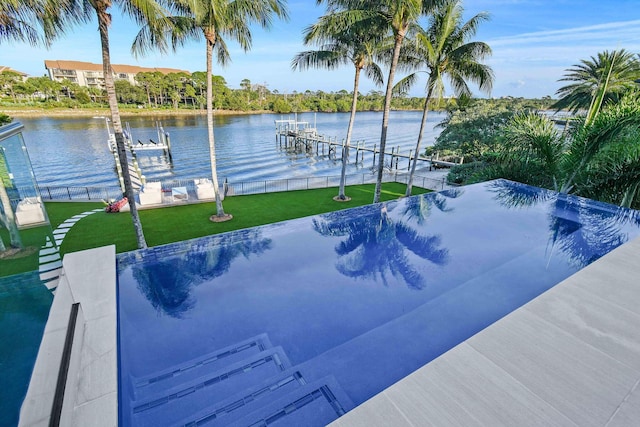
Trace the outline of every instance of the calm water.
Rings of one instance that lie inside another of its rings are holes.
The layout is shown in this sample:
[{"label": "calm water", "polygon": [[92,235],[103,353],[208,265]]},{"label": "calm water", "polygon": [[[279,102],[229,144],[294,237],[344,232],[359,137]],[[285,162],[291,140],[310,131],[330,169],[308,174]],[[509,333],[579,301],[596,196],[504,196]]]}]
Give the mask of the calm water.
[{"label": "calm water", "polygon": [[[107,133],[104,119],[92,118],[27,118],[20,120],[25,126],[24,136],[39,185],[98,186],[117,186],[117,181],[113,159],[106,145]],[[288,117],[272,114],[216,117],[215,131],[219,178],[235,182],[313,176],[340,175],[340,161],[321,154],[299,152],[279,146],[275,136],[274,120]],[[171,136],[173,163],[160,151],[138,153],[139,162],[147,179],[186,179],[210,176],[210,171],[205,116],[167,116],[159,119]],[[389,127],[387,151],[399,147],[402,154],[406,154],[415,146],[422,112],[392,112]],[[349,113],[306,113],[298,115],[298,120],[316,123],[319,133],[340,140],[346,136]],[[352,141],[366,140],[368,148],[379,142],[382,113],[364,112],[357,115]],[[134,140],[158,140],[154,117],[133,117],[124,119],[123,123],[129,123]],[[445,116],[441,113],[430,113],[428,129],[425,135],[425,144],[432,144],[440,129],[433,129]],[[372,155],[365,155],[363,164],[349,164],[347,174],[368,173],[372,167]],[[399,167],[406,170],[407,162],[400,161]]]},{"label": "calm water", "polygon": [[620,245],[640,235],[639,212],[500,180],[373,205],[118,255],[120,395],[120,426],[195,425],[219,426],[238,425],[323,426],[527,302]]}]

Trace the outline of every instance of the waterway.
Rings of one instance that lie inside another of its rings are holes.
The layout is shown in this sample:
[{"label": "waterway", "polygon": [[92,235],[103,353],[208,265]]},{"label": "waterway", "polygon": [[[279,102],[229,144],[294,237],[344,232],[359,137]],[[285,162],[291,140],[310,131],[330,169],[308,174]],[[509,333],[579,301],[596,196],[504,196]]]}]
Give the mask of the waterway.
[{"label": "waterway", "polygon": [[[217,157],[217,168],[219,179],[235,182],[318,176],[334,176],[340,174],[340,155],[329,157],[326,148],[324,154],[291,149],[280,145],[276,137],[274,120],[294,117],[272,114],[215,116],[215,134]],[[25,126],[24,137],[38,183],[42,186],[62,186],[86,187],[118,186],[113,158],[107,147],[107,132],[104,118],[69,117],[65,118],[25,118],[20,120]],[[138,159],[147,180],[190,179],[211,176],[205,116],[199,116],[132,117],[122,119],[130,127],[134,141],[158,141],[155,123],[158,119],[170,135],[172,147],[172,162],[160,151],[138,152]],[[415,146],[422,112],[391,112],[387,142],[387,151],[399,148],[401,154],[407,155]],[[298,121],[306,121],[323,135],[341,140],[346,136],[349,113],[304,113],[297,116]],[[368,148],[379,143],[382,114],[377,112],[361,112],[357,116],[351,143],[364,140]],[[444,118],[444,113],[430,113],[423,146],[432,144],[441,130],[435,126]],[[372,153],[365,154],[362,164],[353,164],[354,150],[350,161],[347,174],[371,173],[373,164]],[[407,170],[408,160],[400,160],[397,168]]]}]

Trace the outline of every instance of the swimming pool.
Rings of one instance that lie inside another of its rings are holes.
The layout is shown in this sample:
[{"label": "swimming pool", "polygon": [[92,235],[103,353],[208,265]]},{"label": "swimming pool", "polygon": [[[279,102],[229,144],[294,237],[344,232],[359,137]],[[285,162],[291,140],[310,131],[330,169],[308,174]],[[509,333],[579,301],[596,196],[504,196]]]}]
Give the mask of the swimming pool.
[{"label": "swimming pool", "polygon": [[500,180],[476,185],[220,235],[119,255],[118,265],[120,425],[325,425],[633,237],[640,236],[640,213],[507,181]]},{"label": "swimming pool", "polygon": [[0,277],[0,344],[0,385],[0,426],[14,426],[18,424],[20,408],[26,393],[53,298],[51,293],[40,279],[39,273],[36,271],[12,276]]}]

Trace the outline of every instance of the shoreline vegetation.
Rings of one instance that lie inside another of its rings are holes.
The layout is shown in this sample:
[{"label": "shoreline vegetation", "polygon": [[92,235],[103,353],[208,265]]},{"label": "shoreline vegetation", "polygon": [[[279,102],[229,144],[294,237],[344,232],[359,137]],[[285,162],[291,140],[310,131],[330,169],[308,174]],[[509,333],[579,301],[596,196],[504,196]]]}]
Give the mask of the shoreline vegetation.
[{"label": "shoreline vegetation", "polygon": [[[109,117],[110,113],[109,108],[36,108],[31,107],[19,108],[12,107],[8,109],[0,108],[0,113],[16,118],[25,117],[29,118],[36,117],[67,117],[71,116],[88,117],[100,116]],[[143,109],[120,109],[120,116],[189,116],[206,115],[206,110],[192,109],[182,109],[174,110],[164,109],[147,108]],[[221,116],[275,113],[273,111],[265,110],[244,111],[222,110],[218,110],[213,113]]]},{"label": "shoreline vegetation", "polygon": [[[530,99],[508,97],[504,98],[490,99],[478,98],[461,106],[454,98],[441,102],[434,102],[430,110],[447,112],[451,115],[456,111],[465,111],[472,104],[484,109],[502,111],[506,109],[511,111],[530,110],[548,110],[553,102],[552,98]],[[14,118],[27,117],[67,117],[71,116],[86,117],[102,116],[109,117],[110,113],[109,107],[97,105],[77,105],[70,107],[48,105],[45,103],[41,106],[31,105],[22,105],[18,104],[0,105],[0,113]],[[123,104],[119,104],[120,116],[193,116],[206,115],[206,109],[183,107],[178,108],[148,107],[141,108]],[[238,109],[218,108],[214,110],[214,114],[220,116],[263,114],[276,114],[285,115],[311,113],[348,113],[348,111],[328,109],[301,108],[296,111],[277,111],[273,109]],[[404,105],[402,106],[392,106],[391,111],[411,111],[422,112],[423,106]],[[382,108],[370,106],[363,108],[358,108],[358,112],[376,112],[383,113]]]}]

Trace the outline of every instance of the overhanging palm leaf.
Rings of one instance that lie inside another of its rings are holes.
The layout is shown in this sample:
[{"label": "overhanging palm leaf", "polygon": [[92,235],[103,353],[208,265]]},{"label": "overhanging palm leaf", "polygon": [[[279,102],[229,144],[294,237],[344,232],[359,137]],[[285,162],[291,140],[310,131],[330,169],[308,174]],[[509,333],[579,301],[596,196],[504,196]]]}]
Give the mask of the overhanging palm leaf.
[{"label": "overhanging palm leaf", "polygon": [[75,8],[74,0],[3,0],[0,4],[0,41],[15,41],[26,42],[32,45],[42,44],[48,46],[57,37],[64,33],[68,26],[75,23],[83,18],[84,12]]}]

